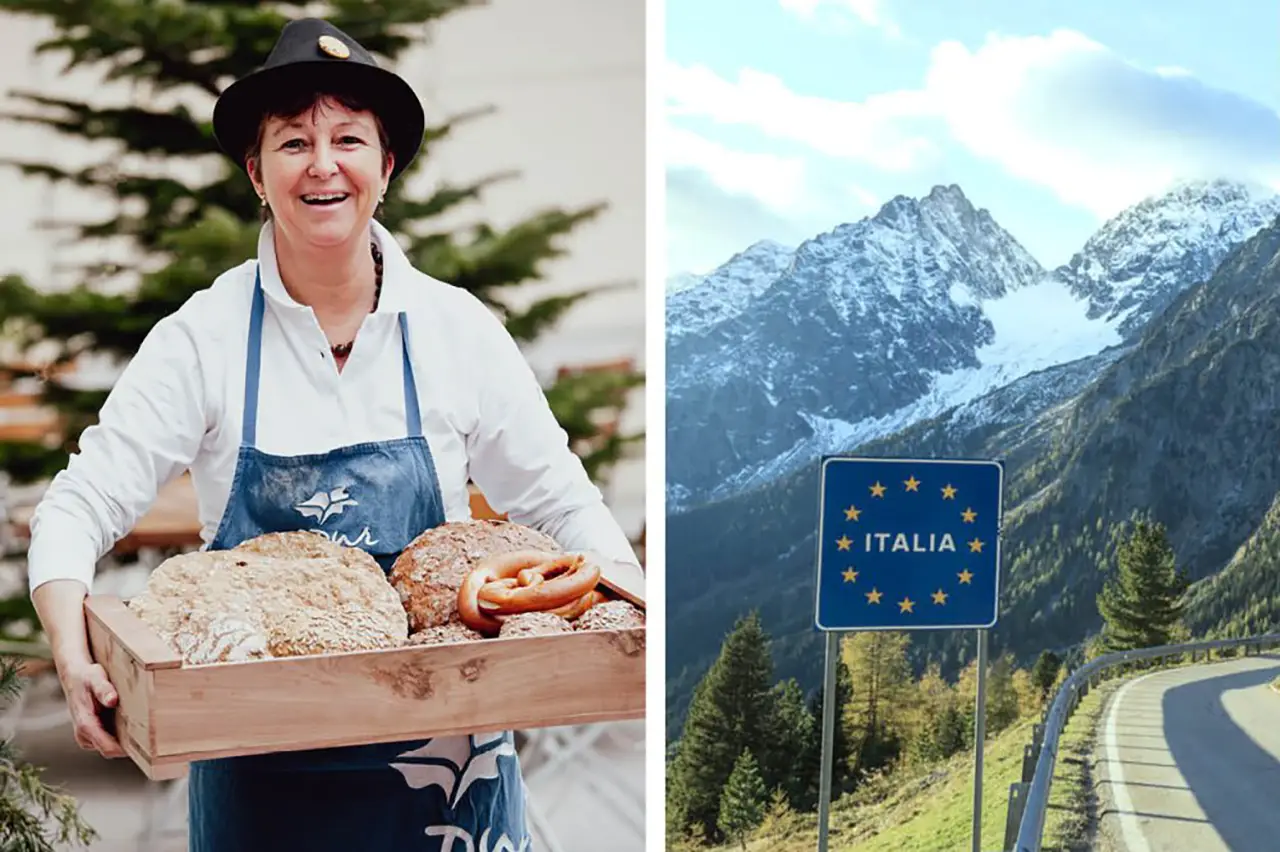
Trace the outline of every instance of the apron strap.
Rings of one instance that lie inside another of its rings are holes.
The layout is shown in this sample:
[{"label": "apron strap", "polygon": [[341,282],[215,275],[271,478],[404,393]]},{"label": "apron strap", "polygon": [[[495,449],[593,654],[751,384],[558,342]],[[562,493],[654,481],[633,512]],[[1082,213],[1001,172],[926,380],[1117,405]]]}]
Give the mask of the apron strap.
[{"label": "apron strap", "polygon": [[[252,448],[256,439],[256,426],[261,358],[261,344],[263,320],[265,311],[265,299],[259,271],[255,275],[255,283],[248,338],[242,422],[242,444]],[[407,316],[403,311],[398,316],[402,342],[402,357],[407,436],[416,438],[422,436],[422,425],[418,394],[410,355]]]},{"label": "apron strap", "polygon": [[260,270],[255,275],[255,283],[248,338],[242,426],[242,445],[253,448],[256,438],[256,425],[261,357],[261,343],[263,319],[265,310],[264,294],[260,280]]},{"label": "apron strap", "polygon": [[406,313],[402,311],[399,315],[399,323],[402,341],[402,355],[406,420],[406,426],[409,437],[413,438],[422,437],[422,426],[418,395],[410,353],[410,348]]}]

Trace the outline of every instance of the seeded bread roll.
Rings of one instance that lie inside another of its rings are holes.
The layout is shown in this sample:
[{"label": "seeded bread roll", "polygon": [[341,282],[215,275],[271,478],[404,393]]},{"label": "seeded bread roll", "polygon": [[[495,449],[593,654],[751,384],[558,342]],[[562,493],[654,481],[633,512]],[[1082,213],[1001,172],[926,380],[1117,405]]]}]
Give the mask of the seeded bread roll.
[{"label": "seeded bread roll", "polygon": [[450,522],[424,532],[406,547],[393,565],[389,578],[409,618],[411,633],[458,621],[457,596],[464,579],[482,559],[498,554],[528,549],[561,552],[561,546],[551,537],[531,528],[505,521],[484,519]]},{"label": "seeded bread roll", "polygon": [[573,627],[568,620],[560,616],[547,612],[527,612],[506,617],[499,633],[499,638],[509,638],[525,636],[549,635],[560,633],[573,633]]},{"label": "seeded bread roll", "polygon": [[480,640],[484,638],[481,634],[471,629],[461,622],[455,621],[444,625],[429,628],[412,634],[408,637],[407,644],[412,645],[430,645],[445,644]]},{"label": "seeded bread roll", "polygon": [[622,600],[614,600],[594,605],[573,623],[576,630],[617,630],[644,627],[645,621],[643,612],[629,602]]}]

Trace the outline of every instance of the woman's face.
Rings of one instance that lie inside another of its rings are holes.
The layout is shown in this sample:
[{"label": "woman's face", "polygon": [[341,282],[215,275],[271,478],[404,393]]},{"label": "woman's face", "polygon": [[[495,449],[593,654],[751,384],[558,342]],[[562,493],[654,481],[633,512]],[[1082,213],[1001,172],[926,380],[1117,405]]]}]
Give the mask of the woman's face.
[{"label": "woman's face", "polygon": [[325,99],[293,118],[268,117],[263,126],[259,159],[249,162],[249,171],[256,188],[270,206],[276,228],[297,245],[310,245],[320,248],[342,244],[363,234],[376,208],[391,169],[390,157],[381,150],[377,123],[371,111],[351,111],[333,99]]}]

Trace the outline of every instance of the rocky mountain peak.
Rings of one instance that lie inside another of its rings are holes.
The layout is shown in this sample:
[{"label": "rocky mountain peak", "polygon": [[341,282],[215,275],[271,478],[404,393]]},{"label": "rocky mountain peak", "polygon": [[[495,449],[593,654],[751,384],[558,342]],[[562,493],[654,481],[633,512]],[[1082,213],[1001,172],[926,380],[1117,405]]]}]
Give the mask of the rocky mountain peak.
[{"label": "rocky mountain peak", "polygon": [[1103,317],[1118,324],[1121,334],[1131,340],[1154,314],[1164,309],[1183,288],[1208,279],[1233,246],[1239,245],[1280,216],[1280,195],[1233,180],[1181,180],[1163,193],[1142,200],[1105,223],[1070,261],[1056,271],[1076,294],[1089,301],[1091,317]]},{"label": "rocky mountain peak", "polygon": [[791,264],[794,250],[774,240],[765,239],[753,243],[705,276],[686,278],[680,288],[669,292],[667,303],[667,337],[671,339],[698,332],[736,316],[771,285]]}]

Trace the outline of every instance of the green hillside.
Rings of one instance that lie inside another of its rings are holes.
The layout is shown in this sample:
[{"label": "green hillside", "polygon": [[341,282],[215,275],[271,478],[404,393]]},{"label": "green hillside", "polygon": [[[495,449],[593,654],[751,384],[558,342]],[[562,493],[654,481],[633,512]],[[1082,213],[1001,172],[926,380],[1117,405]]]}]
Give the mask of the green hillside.
[{"label": "green hillside", "polygon": [[[958,755],[939,768],[904,779],[895,777],[892,783],[871,784],[833,804],[829,840],[830,852],[952,852],[969,848],[972,820],[973,755]],[[1083,700],[1064,733],[1060,758],[1057,764],[1046,822],[1044,852],[1064,852],[1087,849],[1089,827],[1086,815],[1091,791],[1087,770],[1097,722],[1115,683],[1105,683]],[[983,812],[983,850],[997,850],[1003,844],[1009,785],[1019,780],[1023,746],[1030,740],[1032,719],[1019,723],[991,739],[984,754]],[[816,847],[817,823],[814,813],[774,816],[747,845],[748,852],[810,852]],[[740,846],[716,847],[705,852],[732,852]]]}]

